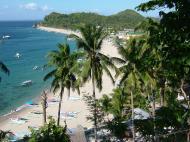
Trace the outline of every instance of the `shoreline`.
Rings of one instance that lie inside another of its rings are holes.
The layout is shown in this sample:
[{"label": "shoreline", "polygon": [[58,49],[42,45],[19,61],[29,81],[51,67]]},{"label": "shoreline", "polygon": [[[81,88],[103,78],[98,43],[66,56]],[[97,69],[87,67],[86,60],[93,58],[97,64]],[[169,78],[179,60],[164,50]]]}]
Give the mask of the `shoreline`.
[{"label": "shoreline", "polygon": [[[27,105],[27,102],[31,101],[36,104],[40,104],[41,102],[41,97],[43,89],[40,94],[32,99],[33,100],[29,100],[22,105],[13,110],[10,111],[10,112],[0,115],[0,125],[3,121],[7,121],[7,119],[18,116],[21,114],[28,112],[32,106],[31,104],[31,107],[28,103]],[[51,94],[52,93],[48,90],[44,90],[47,92],[47,97],[49,98]]]},{"label": "shoreline", "polygon": [[37,26],[36,29],[44,31],[49,32],[61,33],[67,35],[74,34],[78,36],[82,36],[81,35],[79,32],[71,30],[72,29],[65,29],[57,28],[49,27],[41,26]]},{"label": "shoreline", "polygon": [[[67,35],[71,34],[75,34],[79,36],[80,36],[80,33],[78,33],[72,30],[68,29],[64,29],[56,28],[41,26],[38,25],[36,28],[36,29],[48,32],[52,32],[59,33]],[[24,104],[20,106],[19,106],[13,110],[11,110],[8,112],[4,114],[0,115],[0,123],[7,118],[11,116],[13,116],[17,115],[23,111],[27,110],[28,107],[26,105],[27,102],[24,103],[26,104]],[[31,100],[29,100],[27,101],[32,101],[36,103],[39,103],[40,101],[40,100],[41,92],[39,96],[37,96]],[[41,93],[43,91],[42,89]]]},{"label": "shoreline", "polygon": [[[92,128],[94,123],[87,121],[86,116],[90,114],[90,113],[86,104],[84,100],[83,101],[83,96],[92,94],[92,86],[91,81],[89,81],[80,88],[80,93],[81,91],[80,97],[76,92],[71,90],[71,96],[69,99],[67,95],[67,90],[63,93],[62,109],[61,111],[62,115],[60,124],[64,126],[64,122],[66,119],[68,128],[75,128],[79,125],[83,125],[81,126],[88,128]],[[37,103],[40,104],[37,106],[33,106],[24,108],[19,111],[0,118],[0,129],[5,130],[9,130],[14,133],[23,132],[24,130],[24,132],[28,131],[28,127],[31,126],[39,127],[43,125],[43,116],[40,114],[33,114],[34,111],[38,112],[42,112],[42,109],[40,97],[41,95],[38,96],[39,99]],[[119,57],[118,50],[117,52],[117,48],[113,43],[113,42],[107,39],[106,38],[104,42],[103,40],[102,48],[101,52],[111,57],[112,56]],[[97,98],[100,98],[103,94],[107,94],[111,93],[113,88],[115,88],[114,84],[112,84],[112,82],[109,77],[105,75],[105,72],[102,79],[103,81],[103,88],[101,92],[99,92],[96,88],[96,94]],[[67,29],[59,29],[48,27],[38,26],[37,28],[38,30],[42,30],[48,32],[53,32],[60,33],[68,35],[69,34],[78,34],[80,37],[80,33]],[[47,116],[53,116],[57,121],[57,116],[58,102],[54,102],[56,103],[49,103],[48,105],[47,112]],[[11,120],[9,119],[13,117],[17,117],[28,118],[27,122],[23,124],[12,124]],[[59,98],[59,90],[54,96],[51,91],[48,94],[48,98],[58,100]],[[77,114],[73,117],[68,117],[64,115],[70,112]],[[114,75],[114,72],[111,73]]]}]

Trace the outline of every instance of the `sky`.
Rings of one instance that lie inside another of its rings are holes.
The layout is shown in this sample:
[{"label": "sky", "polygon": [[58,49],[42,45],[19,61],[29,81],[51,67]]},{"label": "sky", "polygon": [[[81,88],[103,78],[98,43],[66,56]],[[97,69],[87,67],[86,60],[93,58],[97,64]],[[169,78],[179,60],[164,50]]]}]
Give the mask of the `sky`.
[{"label": "sky", "polygon": [[[105,15],[117,14],[116,13],[127,9],[131,9],[135,10],[135,7],[139,5],[140,3],[148,1],[146,0],[0,0],[0,21],[13,20],[41,20],[43,19],[45,15],[47,15],[52,12],[66,13],[67,14],[77,12],[93,12]],[[145,16],[159,17],[158,16],[158,11],[153,11],[146,13],[138,12],[141,14]]]}]

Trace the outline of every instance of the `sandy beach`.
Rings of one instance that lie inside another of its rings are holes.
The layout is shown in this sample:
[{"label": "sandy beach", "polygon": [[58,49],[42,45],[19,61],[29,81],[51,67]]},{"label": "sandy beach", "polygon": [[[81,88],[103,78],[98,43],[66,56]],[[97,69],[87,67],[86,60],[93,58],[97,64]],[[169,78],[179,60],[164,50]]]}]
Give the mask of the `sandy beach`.
[{"label": "sandy beach", "polygon": [[[71,91],[71,96],[69,99],[67,95],[67,89],[64,93],[64,94],[61,113],[63,114],[61,118],[61,125],[64,125],[64,120],[66,120],[68,128],[75,128],[79,125],[82,125],[84,127],[89,128],[93,127],[92,122],[87,121],[86,117],[89,113],[87,106],[83,99],[84,94],[85,95],[91,95],[92,93],[92,86],[90,80],[88,83],[84,84],[84,86],[80,88],[80,92],[81,92],[80,96],[75,92]],[[42,109],[41,102],[38,102],[39,105],[29,106],[26,108],[18,112],[16,112],[10,115],[6,116],[0,118],[0,129],[3,130],[9,130],[14,133],[19,134],[21,134],[29,132],[28,127],[38,127],[42,125],[43,124]],[[116,56],[114,57],[119,56],[118,54],[117,47],[113,45],[111,41],[106,39],[103,43],[103,47],[101,52],[111,57]],[[96,92],[97,98],[101,97],[103,94],[107,94],[111,93],[114,86],[109,78],[109,77],[104,74],[103,77],[103,88],[101,92],[99,92],[96,88]],[[57,119],[58,101],[50,101],[48,104],[47,112],[47,116],[52,116]],[[80,36],[80,33],[77,33],[71,30],[62,29],[58,29],[46,27],[38,27],[39,30],[43,30],[49,32],[56,32],[66,34],[76,34]],[[59,92],[58,92],[54,95],[53,93],[49,92],[48,96],[49,100],[59,100]],[[21,123],[19,124],[12,119],[11,121],[11,118],[16,118],[14,117],[19,117],[27,119],[25,123]],[[69,117],[65,117],[65,116],[69,116],[65,114],[73,114]],[[112,71],[113,75],[115,74]]]},{"label": "sandy beach", "polygon": [[45,31],[50,32],[62,33],[67,35],[74,34],[80,36],[80,33],[77,32],[69,29],[62,29],[49,27],[39,26],[37,26],[37,29]]}]

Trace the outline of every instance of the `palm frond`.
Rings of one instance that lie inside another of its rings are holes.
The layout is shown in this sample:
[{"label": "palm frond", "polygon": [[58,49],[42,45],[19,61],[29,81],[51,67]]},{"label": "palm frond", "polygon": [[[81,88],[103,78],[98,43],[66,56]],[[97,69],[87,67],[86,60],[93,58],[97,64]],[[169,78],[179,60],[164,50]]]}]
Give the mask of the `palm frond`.
[{"label": "palm frond", "polygon": [[127,49],[122,46],[121,45],[118,49],[118,52],[125,61],[128,57],[128,54]]},{"label": "palm frond", "polygon": [[54,79],[51,84],[51,86],[50,90],[53,91],[54,94],[59,90],[61,86],[60,85],[59,81],[56,79]]},{"label": "palm frond", "polygon": [[53,70],[47,74],[45,76],[43,79],[45,81],[55,76],[57,71],[57,69],[55,69]]},{"label": "palm frond", "polygon": [[111,73],[107,67],[106,66],[106,65],[101,66],[103,67],[103,69],[112,81],[113,85],[115,82],[115,81]]},{"label": "palm frond", "polygon": [[129,74],[125,73],[126,74],[123,74],[120,80],[120,83],[118,84],[125,84],[125,82],[127,79]]},{"label": "palm frond", "polygon": [[111,61],[119,64],[125,64],[126,62],[126,61],[120,58],[116,57],[111,57]]},{"label": "palm frond", "polygon": [[88,42],[84,39],[74,34],[70,34],[72,35],[69,35],[69,37],[74,38],[77,42],[77,46],[79,49],[82,48],[86,50],[87,51],[91,50],[89,48]]},{"label": "palm frond", "polygon": [[88,60],[84,62],[82,69],[82,71],[79,77],[81,77],[84,82],[86,82],[90,77],[91,79],[91,67],[92,69],[91,64],[91,60]]}]

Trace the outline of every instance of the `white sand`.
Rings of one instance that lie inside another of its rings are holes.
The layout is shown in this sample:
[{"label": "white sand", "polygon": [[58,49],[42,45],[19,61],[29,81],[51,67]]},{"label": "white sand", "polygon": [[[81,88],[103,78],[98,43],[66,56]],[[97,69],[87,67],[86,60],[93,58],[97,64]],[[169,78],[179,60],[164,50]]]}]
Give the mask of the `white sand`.
[{"label": "white sand", "polygon": [[65,35],[75,34],[79,36],[80,36],[80,33],[77,32],[72,30],[66,29],[61,29],[48,27],[38,26],[37,29],[38,29],[49,32],[53,32],[67,34]]},{"label": "white sand", "polygon": [[[38,127],[42,125],[43,119],[42,115],[37,114],[33,114],[30,112],[35,111],[42,111],[41,103],[39,103],[40,105],[39,106],[35,106],[25,109],[18,113],[14,114],[11,115],[5,118],[0,119],[0,129],[3,130],[9,130],[15,133],[29,131],[27,126],[33,126]],[[64,96],[62,104],[62,110],[60,111],[67,112],[78,112],[78,113],[75,118],[66,119],[67,124],[69,128],[76,128],[78,124],[88,128],[93,127],[92,122],[87,121],[86,117],[89,113],[86,103],[82,100],[83,95],[88,94],[88,92],[91,96],[92,92],[92,88],[91,81],[87,82],[84,86],[80,88],[81,93],[80,97],[82,98],[80,100],[76,100],[74,101],[68,100],[67,93],[67,91],[64,92]],[[114,86],[108,76],[104,74],[103,77],[103,88],[101,92],[100,93],[97,89],[96,94],[98,98],[102,96],[103,94],[107,94],[111,93]],[[113,45],[110,41],[106,40],[103,43],[103,47],[101,52],[111,57],[115,56],[119,56],[118,54],[117,47],[113,46]],[[49,115],[53,116],[57,119],[58,101],[57,103],[48,105],[47,112],[48,117]],[[47,27],[39,27],[39,29],[44,30],[50,32],[57,32],[67,34],[71,34],[76,33],[70,30],[60,29],[51,28]],[[10,119],[7,119],[14,116],[15,115],[19,117],[23,117],[28,118],[28,122],[24,124],[12,124]],[[71,92],[71,96],[77,96],[79,95],[75,92]],[[61,125],[64,125],[64,118],[61,118]],[[52,95],[54,94],[50,94],[50,95],[56,98],[57,98],[59,92],[54,96]],[[79,33],[76,34],[80,35]]]}]

